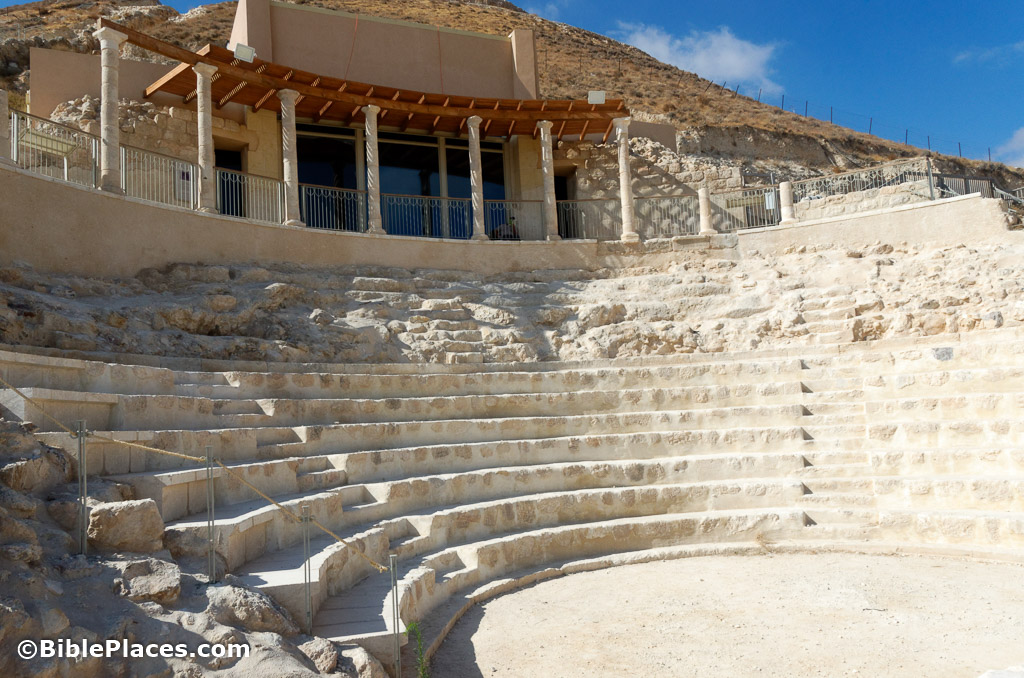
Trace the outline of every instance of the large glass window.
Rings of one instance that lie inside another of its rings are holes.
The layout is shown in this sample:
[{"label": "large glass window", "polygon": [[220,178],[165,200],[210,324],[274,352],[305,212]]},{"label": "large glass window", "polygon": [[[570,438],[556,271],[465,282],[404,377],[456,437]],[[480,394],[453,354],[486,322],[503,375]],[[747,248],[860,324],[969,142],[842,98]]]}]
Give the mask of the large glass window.
[{"label": "large glass window", "polygon": [[[431,237],[466,238],[471,237],[470,181],[468,143],[465,139],[446,139],[442,162],[441,141],[438,137],[381,132],[378,145],[384,227],[388,233]],[[299,184],[351,189],[358,188],[357,178],[365,169],[362,153],[356,146],[356,138],[352,129],[300,124],[298,130]],[[303,190],[303,212],[308,226],[349,229],[353,227],[347,198],[342,208],[320,203],[305,205],[310,201],[338,201],[337,192]],[[503,143],[481,142],[485,200],[505,200],[505,187]]]},{"label": "large glass window", "polygon": [[357,164],[354,138],[316,135],[304,135],[300,133],[297,139],[299,183],[339,188],[353,189],[357,188]]}]

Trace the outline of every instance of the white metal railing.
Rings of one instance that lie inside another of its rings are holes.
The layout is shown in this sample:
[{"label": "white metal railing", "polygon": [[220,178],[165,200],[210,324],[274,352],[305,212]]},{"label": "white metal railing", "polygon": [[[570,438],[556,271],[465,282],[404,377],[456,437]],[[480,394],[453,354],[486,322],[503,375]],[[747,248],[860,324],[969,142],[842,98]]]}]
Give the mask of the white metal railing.
[{"label": "white metal railing", "polygon": [[907,161],[901,161],[845,173],[793,182],[794,203],[807,199],[824,198],[833,195],[838,195],[918,181],[927,180],[929,175],[929,166],[926,158],[917,158]]},{"label": "white metal railing", "polygon": [[1024,199],[1024,187],[1020,187],[1011,191],[1012,194],[1019,198]]},{"label": "white metal railing", "polygon": [[472,235],[471,200],[467,199],[387,194],[381,194],[381,203],[383,228],[388,235],[395,235],[461,239],[469,239]]},{"label": "white metal railing", "polygon": [[642,239],[667,238],[684,235],[696,235],[699,231],[699,205],[697,196],[642,197],[634,199],[634,217],[636,230]]},{"label": "white metal railing", "polygon": [[711,195],[713,228],[720,232],[731,232],[739,230],[777,225],[781,220],[779,191],[777,186],[761,187]]},{"label": "white metal railing", "polygon": [[485,231],[492,240],[527,240],[534,241],[545,240],[546,236],[543,220],[543,201],[524,201],[504,200],[502,201],[484,201],[484,213]]},{"label": "white metal railing", "polygon": [[348,189],[302,184],[300,188],[300,198],[302,219],[306,226],[312,228],[358,232],[365,232],[367,228],[367,192]]},{"label": "white metal railing", "polygon": [[557,206],[559,233],[563,238],[572,239],[580,238],[585,239],[616,240],[621,237],[621,202],[616,199],[597,199],[595,200],[574,200],[558,201]]},{"label": "white metal railing", "polygon": [[199,170],[196,164],[176,158],[129,146],[122,145],[120,149],[121,175],[121,185],[127,196],[158,203],[191,209],[198,209]]},{"label": "white metal railing", "polygon": [[18,166],[36,173],[77,184],[94,187],[98,184],[99,138],[75,128],[18,111],[12,111],[11,122],[11,158]]},{"label": "white metal railing", "polygon": [[222,214],[271,223],[280,223],[284,221],[284,185],[280,180],[223,169],[216,169],[217,209]]}]

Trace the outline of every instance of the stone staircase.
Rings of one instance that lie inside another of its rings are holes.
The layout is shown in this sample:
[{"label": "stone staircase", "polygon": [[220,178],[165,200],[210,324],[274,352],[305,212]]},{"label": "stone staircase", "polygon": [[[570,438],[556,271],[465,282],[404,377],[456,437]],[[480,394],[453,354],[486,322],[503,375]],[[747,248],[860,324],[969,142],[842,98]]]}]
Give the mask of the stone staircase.
[{"label": "stone staircase", "polygon": [[[421,619],[430,652],[469,605],[539,578],[648,559],[779,549],[921,550],[1017,559],[1024,551],[1024,427],[1016,413],[1024,399],[1024,332],[1001,330],[909,340],[581,363],[489,363],[471,358],[479,341],[453,302],[425,304],[422,325],[448,354],[445,363],[372,365],[221,364],[211,371],[113,364],[0,352],[0,373],[63,422],[85,418],[90,427],[113,437],[201,456],[209,445],[218,459],[292,512],[307,504],[316,518],[379,563],[397,555],[402,624]],[[272,596],[298,619],[305,619],[301,527],[220,468],[215,469],[216,547],[225,568]],[[390,663],[390,582],[347,548],[315,531],[311,545],[315,634],[362,645]],[[131,486],[137,498],[153,498],[166,521],[165,543],[175,557],[206,554],[206,470],[183,459],[91,442],[88,471]],[[74,451],[69,437],[13,392],[1,391],[0,404],[8,415],[34,423],[42,440]]]}]

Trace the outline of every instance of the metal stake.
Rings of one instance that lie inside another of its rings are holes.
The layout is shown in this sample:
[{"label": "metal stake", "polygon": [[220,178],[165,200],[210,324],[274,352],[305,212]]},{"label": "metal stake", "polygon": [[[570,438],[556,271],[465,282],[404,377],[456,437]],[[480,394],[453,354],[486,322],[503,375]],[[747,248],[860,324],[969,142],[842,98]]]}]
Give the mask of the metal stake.
[{"label": "metal stake", "polygon": [[306,625],[307,633],[312,635],[313,621],[311,595],[311,567],[310,534],[311,517],[309,504],[303,504],[301,507],[301,517],[303,528],[303,538],[304,560],[303,573],[304,571],[304,590],[306,609]]},{"label": "metal stake", "polygon": [[392,593],[393,626],[394,646],[394,650],[396,666],[396,677],[401,678],[402,674],[401,663],[401,651],[399,617],[398,584],[397,569],[397,554],[390,554],[390,561],[389,559],[391,577]]},{"label": "metal stake", "polygon": [[79,514],[79,530],[80,552],[83,556],[87,554],[87,535],[89,514],[87,504],[87,469],[86,424],[85,420],[78,420],[77,424],[78,456],[78,477],[80,509]]},{"label": "metal stake", "polygon": [[208,582],[212,584],[217,581],[216,568],[215,527],[215,489],[214,484],[212,446],[206,446],[206,463],[207,511],[208,545]]}]

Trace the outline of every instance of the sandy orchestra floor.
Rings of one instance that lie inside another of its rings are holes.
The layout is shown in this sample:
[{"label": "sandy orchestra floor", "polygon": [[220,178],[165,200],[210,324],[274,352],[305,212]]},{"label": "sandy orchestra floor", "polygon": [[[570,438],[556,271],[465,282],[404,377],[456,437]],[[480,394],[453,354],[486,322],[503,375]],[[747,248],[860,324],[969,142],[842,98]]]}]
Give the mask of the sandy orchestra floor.
[{"label": "sandy orchestra floor", "polygon": [[870,676],[874,678],[905,676],[977,677],[986,671],[1024,663],[1024,569],[1019,565],[922,556],[880,556],[837,554],[778,554],[747,557],[706,557],[628,566],[558,578],[493,600],[470,611],[455,627],[433,661],[432,674],[435,678],[498,676],[505,678],[591,678],[607,676]]}]

